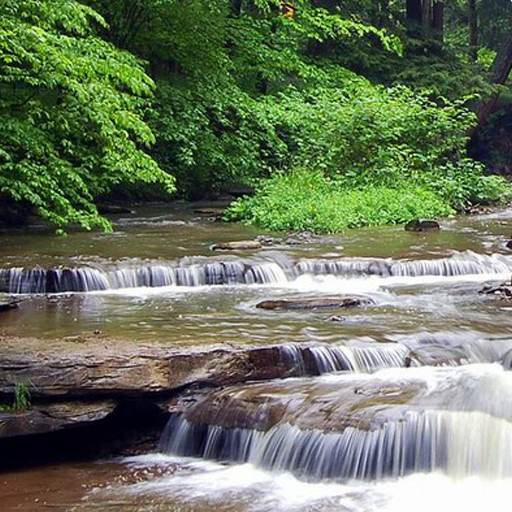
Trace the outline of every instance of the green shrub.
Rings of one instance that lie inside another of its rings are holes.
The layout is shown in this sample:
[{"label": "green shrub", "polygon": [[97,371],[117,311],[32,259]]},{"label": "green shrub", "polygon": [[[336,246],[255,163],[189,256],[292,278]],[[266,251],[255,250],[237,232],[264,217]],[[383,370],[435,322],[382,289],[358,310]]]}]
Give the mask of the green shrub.
[{"label": "green shrub", "polygon": [[453,209],[437,195],[418,186],[411,186],[407,188],[392,188],[380,186],[371,186],[361,189],[347,189],[343,183],[331,180],[318,171],[297,170],[289,174],[279,173],[264,183],[258,194],[254,197],[242,199],[232,204],[227,213],[228,220],[240,220],[272,230],[310,230],[316,232],[330,233],[337,232],[350,228],[373,225],[404,223],[414,219],[446,216],[454,213]]}]

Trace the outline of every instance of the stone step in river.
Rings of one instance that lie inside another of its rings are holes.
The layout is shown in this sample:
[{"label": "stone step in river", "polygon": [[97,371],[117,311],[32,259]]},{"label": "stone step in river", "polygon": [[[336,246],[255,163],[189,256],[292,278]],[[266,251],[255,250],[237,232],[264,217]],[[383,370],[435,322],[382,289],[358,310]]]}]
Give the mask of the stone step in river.
[{"label": "stone step in river", "polygon": [[297,262],[242,260],[226,260],[194,261],[189,258],[175,263],[164,262],[115,265],[99,267],[52,268],[48,269],[38,268],[29,269],[16,267],[0,269],[0,292],[15,294],[38,294],[72,292],[87,292],[126,289],[126,288],[179,286],[188,287],[224,285],[283,284],[303,275],[329,275],[348,278],[377,276],[382,278],[397,277],[432,277],[492,276],[512,274],[512,256],[478,254],[467,252],[441,259],[404,261],[388,259],[363,259],[353,258],[326,260],[304,259]]}]

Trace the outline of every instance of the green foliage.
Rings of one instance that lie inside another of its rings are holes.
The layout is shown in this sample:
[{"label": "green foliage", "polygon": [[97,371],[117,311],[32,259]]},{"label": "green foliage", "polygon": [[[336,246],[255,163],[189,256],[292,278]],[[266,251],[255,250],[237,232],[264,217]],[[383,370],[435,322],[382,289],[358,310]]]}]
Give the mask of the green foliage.
[{"label": "green foliage", "polygon": [[402,188],[392,188],[380,186],[371,186],[360,189],[348,189],[340,182],[326,178],[320,171],[314,172],[300,169],[290,174],[278,174],[263,184],[261,189],[255,197],[239,200],[230,207],[227,213],[228,220],[240,220],[272,230],[308,230],[321,233],[334,233],[350,228],[373,225],[404,223],[414,219],[444,216],[451,214],[453,210],[437,195],[417,186],[410,186]]},{"label": "green foliage", "polygon": [[92,9],[74,0],[57,0],[51,3],[28,0],[1,0],[0,7],[0,194],[34,206],[42,217],[58,228],[74,222],[86,228],[97,226],[108,229],[108,223],[99,216],[93,201],[97,195],[106,193],[117,184],[125,182],[160,182],[169,192],[173,190],[173,179],[161,171],[155,161],[142,150],[154,143],[154,136],[141,117],[152,93],[153,84],[135,57],[114,47],[97,36],[94,26],[106,27],[103,18]]},{"label": "green foliage", "polygon": [[[379,211],[380,222],[396,222],[408,216],[394,207],[387,215],[380,202],[396,189],[411,206],[429,190],[427,201],[435,211],[465,208],[469,203],[494,200],[506,190],[501,180],[482,177],[482,168],[466,158],[466,136],[476,119],[463,108],[470,100],[496,92],[487,82],[486,71],[509,28],[512,5],[508,0],[479,1],[481,47],[477,64],[468,60],[467,3],[463,0],[446,1],[444,43],[437,33],[429,36],[411,29],[404,17],[403,0],[326,1],[294,0],[294,16],[283,16],[280,0],[56,0],[48,3],[35,0],[0,0],[0,196],[36,208],[39,214],[60,229],[71,223],[108,229],[108,223],[98,215],[94,200],[112,194],[144,195],[149,189],[166,196],[176,187],[183,197],[194,198],[217,194],[225,184],[252,183],[275,174],[276,170],[310,169],[314,176],[324,176],[334,182],[326,192],[334,205],[351,219],[348,224],[332,219],[332,227],[378,222],[372,212]],[[257,202],[236,206],[248,219]],[[359,221],[352,214],[356,199],[364,206]]]},{"label": "green foliage", "polygon": [[287,19],[280,14],[280,1],[235,2],[198,0],[193,2],[164,1],[91,0],[91,4],[104,15],[112,29],[108,34],[111,40],[148,60],[157,84],[156,100],[148,119],[157,139],[154,154],[161,167],[176,176],[179,193],[183,196],[198,197],[219,191],[225,183],[248,182],[265,175],[291,158],[290,148],[285,134],[280,131],[281,100],[296,90],[305,91],[319,84],[334,85],[344,82],[348,72],[319,55],[311,56],[316,46],[329,45],[344,41],[372,40],[386,54],[401,52],[401,43],[398,38],[385,31],[338,12],[332,12],[308,0],[295,1],[296,16]]},{"label": "green foliage", "polygon": [[31,407],[29,384],[26,382],[20,382],[16,384],[15,389],[13,408],[16,411],[23,411]]},{"label": "green foliage", "polygon": [[15,386],[14,395],[14,399],[12,404],[0,404],[0,411],[9,412],[22,412],[30,408],[31,406],[29,383],[25,382],[18,382]]},{"label": "green foliage", "polygon": [[462,107],[462,101],[433,103],[426,95],[415,93],[402,86],[389,89],[374,86],[363,80],[349,80],[345,88],[320,89],[306,96],[299,92],[289,96],[279,104],[280,130],[285,134],[290,153],[295,156],[291,164],[297,169],[290,174],[279,173],[263,184],[255,197],[238,201],[229,209],[228,216],[271,229],[307,230],[331,232],[359,226],[406,222],[413,219],[448,215],[476,203],[489,203],[510,197],[510,187],[500,178],[483,176],[483,166],[465,157],[468,131],[474,121],[474,115]]}]

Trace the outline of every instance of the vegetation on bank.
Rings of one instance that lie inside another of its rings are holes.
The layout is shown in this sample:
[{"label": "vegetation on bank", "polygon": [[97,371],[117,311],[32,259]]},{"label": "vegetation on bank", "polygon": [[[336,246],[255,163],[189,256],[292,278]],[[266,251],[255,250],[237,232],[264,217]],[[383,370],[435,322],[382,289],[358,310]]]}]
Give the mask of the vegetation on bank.
[{"label": "vegetation on bank", "polygon": [[12,404],[2,403],[0,401],[0,412],[21,412],[25,411],[31,407],[31,403],[30,386],[28,382],[23,381],[16,383],[14,391],[14,398]]},{"label": "vegetation on bank", "polygon": [[71,224],[108,229],[110,224],[98,214],[97,204],[103,197],[170,198],[174,192],[187,199],[214,197],[230,184],[258,184],[259,194],[232,205],[228,217],[276,229],[308,229],[332,231],[352,226],[406,221],[413,217],[445,215],[477,202],[493,202],[509,193],[502,180],[482,176],[483,165],[467,155],[468,138],[477,122],[486,123],[472,155],[507,166],[508,158],[493,136],[492,126],[508,127],[508,114],[478,117],[471,113],[498,95],[507,98],[508,39],[512,22],[512,4],[507,0],[476,0],[469,11],[466,0],[339,0],[294,0],[196,0],[188,3],[175,0],[0,0],[0,210],[35,213],[60,230]]},{"label": "vegetation on bank", "polygon": [[504,179],[497,176],[483,176],[484,166],[465,156],[469,130],[475,122],[475,116],[462,106],[462,102],[443,99],[441,103],[432,102],[426,94],[418,94],[403,86],[388,89],[361,81],[349,88],[318,91],[314,103],[308,105],[296,100],[288,100],[293,104],[283,110],[282,123],[297,141],[308,140],[295,151],[290,171],[276,173],[269,179],[262,182],[256,196],[239,200],[228,209],[226,219],[240,220],[273,230],[310,230],[320,232],[334,232],[349,228],[370,225],[404,223],[414,219],[447,216],[475,204],[487,204],[507,200],[511,194],[511,188]]}]

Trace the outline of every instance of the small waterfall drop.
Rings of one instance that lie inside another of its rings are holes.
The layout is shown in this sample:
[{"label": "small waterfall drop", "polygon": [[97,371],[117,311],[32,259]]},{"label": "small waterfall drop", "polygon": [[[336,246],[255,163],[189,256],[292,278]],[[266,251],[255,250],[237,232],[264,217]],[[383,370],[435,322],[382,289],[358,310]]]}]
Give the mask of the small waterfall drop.
[{"label": "small waterfall drop", "polygon": [[[274,388],[250,386],[241,391],[223,391],[203,403],[195,404],[190,411],[173,415],[162,435],[159,447],[163,453],[248,463],[270,470],[291,472],[301,477],[314,480],[370,480],[401,477],[412,473],[441,471],[453,478],[477,476],[488,478],[512,477],[512,375],[493,365],[481,365],[474,368],[453,369],[388,370],[362,378],[349,376],[322,378],[312,385],[295,381],[277,383]],[[255,396],[268,397],[253,402]]]},{"label": "small waterfall drop", "polygon": [[282,259],[278,261],[252,261],[236,260],[195,262],[185,259],[177,263],[133,264],[112,268],[108,266],[102,267],[61,268],[47,269],[38,268],[30,269],[18,268],[0,269],[0,292],[15,294],[33,294],[100,291],[142,287],[183,286],[187,287],[208,286],[264,284],[283,285],[298,277],[306,275],[328,275],[347,278],[377,278],[437,276],[453,277],[458,276],[483,275],[495,276],[512,273],[512,257],[497,255],[489,256],[466,252],[445,259],[409,261],[395,261],[388,259],[367,259],[347,258],[340,260],[302,260],[294,264]]},{"label": "small waterfall drop", "polygon": [[255,263],[235,261],[209,262],[204,264],[183,262],[179,265],[148,265],[132,268],[132,267],[112,269],[89,268],[61,269],[29,269],[17,268],[0,270],[0,292],[15,294],[32,294],[74,292],[87,292],[124,289],[142,287],[154,287],[177,286],[189,287],[242,284],[263,284],[282,283],[287,281],[285,270],[272,262]]}]

